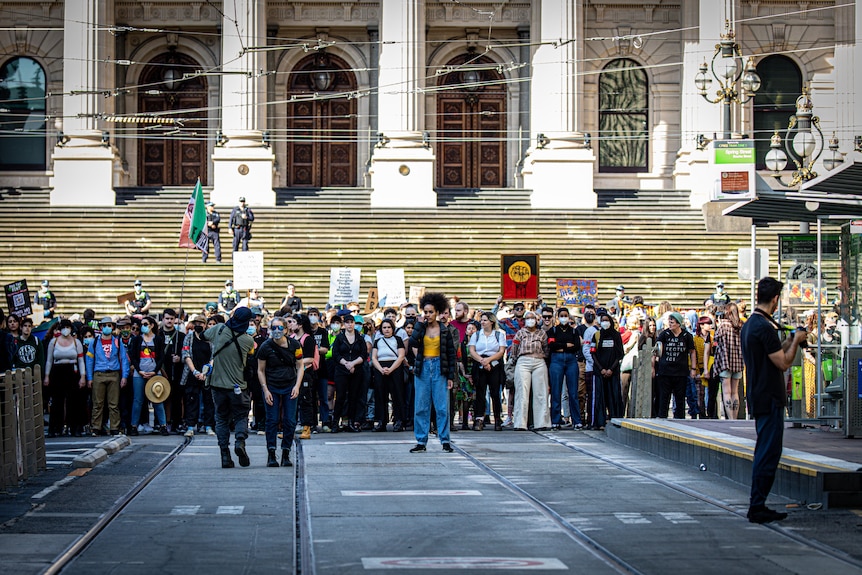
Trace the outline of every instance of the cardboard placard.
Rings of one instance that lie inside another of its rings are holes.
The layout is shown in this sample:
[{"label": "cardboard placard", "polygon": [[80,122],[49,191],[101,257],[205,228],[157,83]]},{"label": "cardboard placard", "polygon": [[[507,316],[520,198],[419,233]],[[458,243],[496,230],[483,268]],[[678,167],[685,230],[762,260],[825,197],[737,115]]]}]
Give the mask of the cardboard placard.
[{"label": "cardboard placard", "polygon": [[13,282],[4,286],[4,290],[9,314],[14,314],[20,317],[26,317],[32,314],[32,302],[27,285],[27,281],[23,279],[19,281]]},{"label": "cardboard placard", "polygon": [[117,303],[123,305],[128,301],[135,299],[135,291],[131,291],[117,296]]},{"label": "cardboard placard", "polygon": [[557,307],[575,307],[580,308],[587,304],[595,305],[597,302],[597,280],[591,279],[560,278],[556,280],[556,293]]},{"label": "cardboard placard", "polygon": [[365,306],[363,311],[363,315],[367,314],[372,312],[378,308],[378,292],[377,288],[370,288],[366,299]]},{"label": "cardboard placard", "polygon": [[264,251],[241,251],[239,252],[233,252],[233,275],[234,289],[239,290],[257,289],[259,290],[264,288]]},{"label": "cardboard placard", "polygon": [[396,308],[407,301],[405,293],[404,268],[396,268],[394,269],[380,269],[376,271],[377,279],[377,289],[379,296],[379,307],[394,307]]},{"label": "cardboard placard", "polygon": [[420,301],[420,299],[424,296],[426,288],[423,286],[410,286],[408,301],[410,303],[418,305]]},{"label": "cardboard placard", "polygon": [[334,306],[346,304],[359,301],[361,268],[348,268],[331,268],[330,277],[329,304]]}]

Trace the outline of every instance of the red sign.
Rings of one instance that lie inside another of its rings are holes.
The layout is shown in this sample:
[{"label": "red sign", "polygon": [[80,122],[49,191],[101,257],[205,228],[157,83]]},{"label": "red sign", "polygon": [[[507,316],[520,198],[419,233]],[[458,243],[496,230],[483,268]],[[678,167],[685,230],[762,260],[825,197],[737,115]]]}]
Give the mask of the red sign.
[{"label": "red sign", "polygon": [[748,172],[723,172],[721,174],[721,192],[732,194],[747,193],[750,191],[749,182],[749,176]]},{"label": "red sign", "polygon": [[501,279],[503,299],[511,301],[536,300],[539,294],[539,255],[535,254],[528,255],[501,255]]}]

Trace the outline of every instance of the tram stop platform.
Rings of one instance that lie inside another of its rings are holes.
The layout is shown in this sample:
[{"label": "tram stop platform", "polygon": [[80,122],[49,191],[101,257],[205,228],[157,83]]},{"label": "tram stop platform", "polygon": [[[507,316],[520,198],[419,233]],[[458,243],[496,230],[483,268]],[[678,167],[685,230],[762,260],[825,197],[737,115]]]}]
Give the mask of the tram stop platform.
[{"label": "tram stop platform", "polygon": [[[682,420],[614,418],[606,428],[607,436],[618,443],[644,451],[672,461],[697,467],[705,464],[707,470],[743,484],[750,484],[753,456],[756,439],[755,422],[751,420]],[[862,440],[846,438],[842,433],[807,427],[795,427],[787,422],[784,435],[783,452],[772,492],[809,505],[821,504],[825,508],[853,507],[862,505]]]}]

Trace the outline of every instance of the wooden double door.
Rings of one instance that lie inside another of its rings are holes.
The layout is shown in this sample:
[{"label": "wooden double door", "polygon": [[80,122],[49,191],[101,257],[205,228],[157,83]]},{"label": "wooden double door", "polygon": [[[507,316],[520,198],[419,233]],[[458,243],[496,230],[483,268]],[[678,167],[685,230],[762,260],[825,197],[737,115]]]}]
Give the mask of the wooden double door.
[{"label": "wooden double door", "polygon": [[440,84],[449,88],[440,92],[437,99],[437,186],[443,188],[497,188],[506,186],[506,95],[502,77],[493,67],[489,59],[466,54],[451,61],[448,65],[458,70],[442,76]]},{"label": "wooden double door", "polygon": [[356,90],[356,79],[346,62],[336,56],[327,54],[313,54],[300,61],[293,70],[289,82],[289,102],[287,106],[287,182],[289,187],[355,187],[357,183],[357,100],[346,96]]},{"label": "wooden double door", "polygon": [[138,127],[138,185],[159,187],[194,185],[199,177],[203,184],[207,185],[207,135],[206,124],[207,92],[205,79],[201,77],[172,83],[164,83],[165,70],[176,64],[177,73],[181,78],[182,72],[194,68],[196,62],[190,58],[176,53],[167,53],[153,60],[141,75],[141,83],[153,89],[142,91],[138,101],[138,113],[143,114],[155,114],[163,112],[190,110],[184,113],[178,113],[176,117],[201,119],[183,122],[182,129],[176,130],[177,126],[152,124],[143,124]]}]

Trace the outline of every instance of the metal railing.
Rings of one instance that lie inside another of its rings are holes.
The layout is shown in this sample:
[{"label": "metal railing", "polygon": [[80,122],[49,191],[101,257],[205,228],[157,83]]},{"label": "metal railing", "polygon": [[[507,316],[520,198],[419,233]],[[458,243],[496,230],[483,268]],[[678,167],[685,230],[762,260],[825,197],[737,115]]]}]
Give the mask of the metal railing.
[{"label": "metal railing", "polygon": [[43,415],[41,367],[36,366],[32,369],[17,369],[0,374],[0,443],[2,447],[0,454],[0,489],[6,490],[46,469],[46,458]]}]

